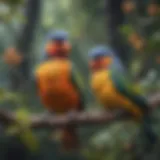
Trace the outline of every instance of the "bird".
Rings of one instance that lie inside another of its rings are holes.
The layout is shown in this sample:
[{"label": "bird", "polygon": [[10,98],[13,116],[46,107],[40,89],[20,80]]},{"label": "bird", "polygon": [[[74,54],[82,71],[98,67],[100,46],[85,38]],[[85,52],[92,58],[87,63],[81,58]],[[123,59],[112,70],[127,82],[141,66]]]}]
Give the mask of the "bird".
[{"label": "bird", "polygon": [[[69,50],[65,46],[68,40],[66,36],[65,32],[58,32],[58,31],[50,35],[51,43],[51,47],[46,49],[46,54],[50,56],[37,66],[34,73],[35,77],[36,87],[37,85],[38,94],[42,103],[47,110],[51,113],[59,115],[67,114],[72,117],[76,113],[84,109],[84,99],[83,92],[81,88],[81,84],[79,80],[79,75],[74,65],[69,57],[71,49],[71,44]],[[61,141],[65,150],[69,150],[79,148],[79,140],[77,131],[76,126],[67,125],[62,128],[63,130]]]},{"label": "bird", "polygon": [[132,81],[131,78],[122,64],[116,53],[108,46],[104,45],[96,45],[98,46],[92,48],[89,52],[89,66],[91,74],[90,79],[90,84],[93,92],[98,101],[107,109],[112,110],[120,109],[125,111],[131,115],[135,121],[141,122],[141,127],[145,134],[147,139],[150,143],[151,144],[155,144],[157,137],[155,133],[152,128],[151,121],[151,117],[149,104],[143,94],[139,86]]}]

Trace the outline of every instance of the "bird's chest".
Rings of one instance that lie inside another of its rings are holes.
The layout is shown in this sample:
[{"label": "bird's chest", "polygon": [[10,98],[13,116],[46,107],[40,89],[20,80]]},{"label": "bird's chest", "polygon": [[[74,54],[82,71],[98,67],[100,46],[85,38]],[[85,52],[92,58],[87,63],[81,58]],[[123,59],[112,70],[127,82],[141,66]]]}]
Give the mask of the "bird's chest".
[{"label": "bird's chest", "polygon": [[98,100],[104,105],[108,105],[113,106],[120,105],[121,102],[122,104],[124,100],[122,96],[118,94],[118,93],[110,77],[110,73],[105,70],[105,71],[98,72],[93,74],[91,80],[91,86],[94,93]]},{"label": "bird's chest", "polygon": [[73,106],[73,107],[77,105],[78,97],[77,91],[75,89],[72,84],[70,80],[70,65],[66,62],[53,61],[46,64],[42,64],[39,68],[37,73],[37,77],[39,93],[41,99],[43,104],[50,109],[51,109],[54,111],[59,112],[68,110],[67,106]]}]

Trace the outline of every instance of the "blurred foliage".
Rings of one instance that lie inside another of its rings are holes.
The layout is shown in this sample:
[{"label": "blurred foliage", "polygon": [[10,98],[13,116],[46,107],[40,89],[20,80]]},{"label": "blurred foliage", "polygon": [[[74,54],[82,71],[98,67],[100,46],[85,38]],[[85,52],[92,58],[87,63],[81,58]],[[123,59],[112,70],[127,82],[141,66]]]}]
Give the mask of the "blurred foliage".
[{"label": "blurred foliage", "polygon": [[1,2],[4,2],[10,5],[10,4],[13,5],[17,5],[21,4],[24,0],[1,0]]},{"label": "blurred foliage", "polygon": [[[108,128],[97,133],[91,137],[90,143],[90,147],[86,152],[87,155],[90,160],[98,160],[98,159],[102,160],[106,159],[113,160],[119,159],[120,156],[123,159],[128,158],[128,155],[126,151],[125,153],[125,143],[134,136],[135,136],[135,132],[137,132],[137,126],[131,122],[124,122],[123,124],[118,122]],[[117,133],[122,133],[118,135],[117,134]]]},{"label": "blurred foliage", "polygon": [[6,134],[10,136],[14,136],[16,135],[20,137],[20,139],[22,142],[26,147],[27,148],[32,152],[40,151],[38,150],[39,148],[39,144],[36,136],[35,136],[30,128],[30,114],[27,110],[27,109],[20,107],[22,108],[17,109],[16,113],[15,114],[16,119],[16,123],[8,127],[7,131],[6,129]]},{"label": "blurred foliage", "polygon": [[[96,44],[105,43],[107,42],[106,29],[106,24],[103,22],[106,21],[105,8],[104,6],[105,0],[100,1],[94,0],[83,0],[79,1],[71,0],[46,0],[42,2],[41,24],[37,28],[35,37],[32,48],[31,61],[33,62],[32,69],[40,62],[44,48],[46,34],[53,29],[61,28],[68,30],[70,34],[70,38],[73,43],[73,52],[71,57],[77,68],[79,80],[85,90],[87,104],[88,110],[92,110],[99,105],[95,101],[88,85],[88,80],[89,74],[87,62],[88,58],[87,54],[89,48]],[[40,145],[40,153],[32,154],[22,142],[21,136],[12,136],[10,133],[6,139],[5,133],[0,136],[2,140],[0,144],[3,154],[4,154],[8,147],[12,150],[18,148],[17,150],[25,155],[29,155],[27,159],[48,160],[53,159],[83,159],[82,153],[89,159],[90,160],[118,160],[120,156],[127,160],[128,160],[134,157],[131,153],[125,152],[124,148],[125,144],[133,138],[139,127],[131,122],[118,122],[108,126],[96,126],[78,129],[82,143],[82,148],[81,153],[69,154],[63,154],[58,150],[59,144],[55,139],[51,139],[52,131],[34,130],[29,133],[29,138],[26,134],[26,139],[30,138],[31,132],[37,135],[35,139],[31,136],[33,138],[32,142],[38,138]],[[125,6],[125,13],[126,19],[124,25],[120,27],[120,31],[124,36],[124,41],[130,45],[130,49],[127,54],[132,54],[132,58],[131,71],[135,77],[139,71],[143,66],[143,61],[146,61],[146,57],[153,57],[160,53],[159,25],[155,19],[156,24],[152,24],[154,18],[145,13],[137,15],[138,9],[131,3]],[[43,106],[40,103],[38,98],[34,94],[32,87],[27,86],[28,90],[27,93],[17,93],[4,89],[8,85],[6,71],[7,73],[7,68],[3,62],[0,62],[1,66],[0,68],[1,72],[0,83],[0,102],[1,108],[11,109],[16,111],[20,108],[27,108],[28,113],[25,111],[20,112],[20,118],[25,129],[29,127],[28,115],[35,112],[44,112]],[[19,34],[21,26],[23,26],[25,22],[25,17],[23,4],[21,0],[5,0],[6,3],[3,12],[0,16],[2,22],[0,25],[0,50],[2,55],[5,48],[11,45],[14,45],[16,39]],[[145,89],[146,93],[151,91],[157,89],[157,85],[151,77],[155,78],[152,73],[142,80],[142,85]],[[155,130],[160,134],[158,123]],[[16,131],[15,126],[11,127],[11,131]],[[144,140],[138,139],[138,143]],[[137,14],[130,14],[134,11]],[[156,64],[154,60],[152,64]],[[155,70],[159,73],[160,70]],[[21,126],[16,128],[21,129]],[[144,11],[146,12],[146,7]]]},{"label": "blurred foliage", "polygon": [[[149,76],[152,71],[156,72],[156,76],[154,81],[156,81],[156,86],[159,86],[160,82],[159,81],[159,74],[160,76],[159,67],[159,63],[160,41],[160,29],[159,31],[160,26],[159,19],[160,11],[159,9],[160,7],[158,2],[152,3],[149,1],[144,5],[142,2],[141,6],[138,2],[136,3],[131,0],[126,1],[124,0],[122,7],[126,17],[125,22],[121,27],[120,25],[120,31],[121,33],[124,37],[127,44],[129,44],[131,51],[128,52],[132,54],[131,66],[130,64],[130,70],[134,77],[138,76],[145,71],[145,75],[142,76],[146,76],[144,81],[150,81],[150,76]],[[143,8],[143,15],[142,12],[142,6]],[[153,81],[150,82],[153,83]]]}]

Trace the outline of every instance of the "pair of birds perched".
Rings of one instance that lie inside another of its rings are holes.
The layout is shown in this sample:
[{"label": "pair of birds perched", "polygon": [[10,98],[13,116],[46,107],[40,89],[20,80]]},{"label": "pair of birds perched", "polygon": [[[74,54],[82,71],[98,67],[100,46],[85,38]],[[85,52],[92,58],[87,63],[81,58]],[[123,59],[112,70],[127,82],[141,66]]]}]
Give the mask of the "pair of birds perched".
[{"label": "pair of birds perched", "polygon": [[[45,107],[51,112],[58,114],[70,113],[73,111],[82,111],[84,108],[84,101],[83,92],[78,81],[75,68],[71,61],[70,62],[69,56],[71,49],[71,45],[68,39],[68,34],[64,31],[56,31],[52,34],[50,34],[49,39],[46,45],[44,60],[37,68],[35,72],[36,80],[40,98]],[[91,78],[90,82],[92,90],[96,97],[106,109],[111,109],[120,108],[125,110],[133,115],[136,119],[141,120],[142,125],[146,135],[149,141],[153,144],[156,140],[156,136],[152,129],[150,120],[149,107],[147,101],[138,90],[137,88],[129,79],[117,56],[116,56],[112,50],[104,46],[98,46],[89,51],[89,64],[91,72]],[[66,149],[70,149],[79,147],[79,142],[76,130],[76,127],[70,126],[65,126],[63,129],[62,143]]]}]

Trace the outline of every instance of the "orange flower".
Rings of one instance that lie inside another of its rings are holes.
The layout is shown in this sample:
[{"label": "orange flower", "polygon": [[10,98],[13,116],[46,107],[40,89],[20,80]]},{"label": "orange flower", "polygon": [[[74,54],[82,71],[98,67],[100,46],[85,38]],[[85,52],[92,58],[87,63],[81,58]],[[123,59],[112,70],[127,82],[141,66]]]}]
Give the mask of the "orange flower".
[{"label": "orange flower", "polygon": [[158,5],[153,3],[152,5],[152,3],[150,4],[149,5],[147,9],[147,11],[150,16],[154,16],[158,14],[160,10],[160,9]]},{"label": "orange flower", "polygon": [[4,60],[4,62],[9,65],[18,65],[22,62],[23,58],[22,55],[20,55],[16,49],[12,47],[10,48],[8,48],[4,54],[4,58],[3,56]]},{"label": "orange flower", "polygon": [[133,33],[130,35],[129,34],[128,40],[131,45],[138,51],[142,50],[144,46],[145,42],[144,43],[144,39],[135,32]]},{"label": "orange flower", "polygon": [[131,34],[130,34],[128,38],[128,39],[131,44],[135,43],[136,40],[137,42],[140,38],[140,36],[135,32]]},{"label": "orange flower", "polygon": [[133,1],[129,0],[125,0],[122,4],[122,9],[124,13],[131,13],[135,8],[135,3]]}]

